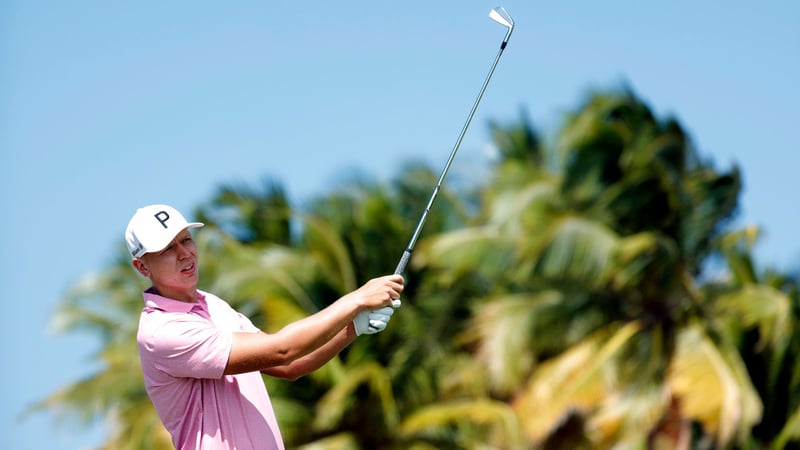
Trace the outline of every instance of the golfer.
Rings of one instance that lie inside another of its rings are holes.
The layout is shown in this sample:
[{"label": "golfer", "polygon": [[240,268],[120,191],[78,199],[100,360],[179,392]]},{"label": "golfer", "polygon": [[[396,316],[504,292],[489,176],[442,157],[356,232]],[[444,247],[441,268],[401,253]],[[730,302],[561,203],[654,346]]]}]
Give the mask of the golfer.
[{"label": "golfer", "polygon": [[202,223],[188,222],[180,212],[168,205],[150,205],[137,210],[127,226],[125,237],[134,268],[153,285],[143,292],[144,307],[140,317],[137,339],[146,389],[164,426],[168,430],[177,449],[284,449],[281,433],[261,374],[294,380],[319,368],[336,355],[359,335],[383,331],[396,307],[405,282],[399,274],[375,278],[316,313],[288,325],[276,333],[268,334],[257,329],[249,319],[233,310],[224,300],[196,288],[199,278],[198,252],[189,229],[203,227]]}]

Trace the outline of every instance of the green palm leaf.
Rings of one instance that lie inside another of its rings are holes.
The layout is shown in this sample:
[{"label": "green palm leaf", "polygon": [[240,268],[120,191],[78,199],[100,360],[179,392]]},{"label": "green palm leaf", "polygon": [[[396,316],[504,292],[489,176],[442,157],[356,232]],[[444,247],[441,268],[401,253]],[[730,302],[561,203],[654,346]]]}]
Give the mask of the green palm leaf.
[{"label": "green palm leaf", "polygon": [[787,295],[771,286],[748,284],[739,289],[729,293],[720,295],[716,301],[716,310],[720,316],[733,318],[745,327],[758,327],[760,338],[758,349],[762,350],[768,346],[775,350],[778,357],[782,356],[783,352],[793,333],[794,329],[792,322],[792,300]]},{"label": "green palm leaf", "polygon": [[[602,286],[610,274],[610,264],[612,252],[619,239],[612,230],[601,224],[573,215],[564,215],[555,219],[543,236],[526,237],[525,243],[519,245],[520,259],[524,261],[535,261],[535,272],[542,277],[577,282],[584,286]],[[521,264],[519,272],[520,276],[525,276],[526,264]]]},{"label": "green palm leaf", "polygon": [[[421,408],[405,418],[398,426],[398,434],[406,439],[430,439],[434,441],[442,439],[449,441],[454,434],[456,444],[460,443],[465,448],[487,448],[522,449],[522,437],[519,423],[512,409],[506,403],[487,399],[465,400],[439,403]],[[488,436],[488,442],[480,438],[475,438],[475,433]],[[488,426],[490,430],[485,432],[480,429]],[[496,427],[498,431],[493,433],[491,429]]]},{"label": "green palm leaf", "polygon": [[473,227],[442,234],[421,241],[416,249],[412,263],[414,267],[419,268],[445,269],[455,275],[462,274],[469,271],[478,271],[490,277],[494,277],[508,269],[511,265],[512,249],[509,243],[502,242],[499,227],[487,226]]},{"label": "green palm leaf", "polygon": [[320,264],[321,270],[334,288],[343,293],[349,292],[357,288],[356,276],[351,257],[339,234],[331,227],[320,219],[310,216],[305,216],[302,221],[305,225],[304,234],[311,254]]},{"label": "green palm leaf", "polygon": [[349,369],[346,377],[330,388],[317,404],[317,414],[313,424],[314,430],[326,431],[331,429],[341,422],[344,415],[352,409],[358,396],[355,391],[362,385],[366,385],[371,393],[377,397],[385,425],[390,427],[395,425],[398,421],[398,411],[392,392],[390,379],[385,369],[376,363],[364,362],[357,367]]}]

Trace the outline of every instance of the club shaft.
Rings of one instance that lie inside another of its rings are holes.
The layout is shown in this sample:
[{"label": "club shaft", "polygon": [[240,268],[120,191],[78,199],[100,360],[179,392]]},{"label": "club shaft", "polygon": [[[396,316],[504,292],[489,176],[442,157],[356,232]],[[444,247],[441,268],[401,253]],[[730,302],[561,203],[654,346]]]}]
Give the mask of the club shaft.
[{"label": "club shaft", "polygon": [[401,258],[395,270],[394,274],[402,274],[405,270],[417,241],[429,214],[431,208],[440,190],[446,176],[454,160],[463,139],[476,111],[487,87],[494,71],[506,46],[512,30],[510,28],[504,39],[475,101],[463,126],[457,140],[441,173],[435,187]]}]

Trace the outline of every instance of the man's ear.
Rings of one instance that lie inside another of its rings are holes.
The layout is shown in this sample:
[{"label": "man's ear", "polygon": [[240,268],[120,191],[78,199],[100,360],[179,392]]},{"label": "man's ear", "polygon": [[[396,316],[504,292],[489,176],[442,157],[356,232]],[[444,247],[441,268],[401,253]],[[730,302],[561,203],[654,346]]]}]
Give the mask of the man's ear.
[{"label": "man's ear", "polygon": [[148,278],[150,277],[150,272],[143,261],[139,258],[135,258],[132,260],[132,264],[141,275]]}]

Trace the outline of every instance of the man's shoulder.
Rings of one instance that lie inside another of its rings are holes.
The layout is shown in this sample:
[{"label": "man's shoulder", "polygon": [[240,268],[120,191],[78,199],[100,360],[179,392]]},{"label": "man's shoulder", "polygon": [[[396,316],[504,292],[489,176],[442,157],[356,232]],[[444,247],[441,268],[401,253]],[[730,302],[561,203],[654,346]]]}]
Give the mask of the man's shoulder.
[{"label": "man's shoulder", "polygon": [[198,289],[197,290],[198,294],[204,298],[207,302],[221,302],[227,304],[227,302],[218,296],[210,292]]},{"label": "man's shoulder", "polygon": [[222,308],[233,311],[233,308],[227,301],[212,293],[204,291],[198,289],[197,291],[203,298],[210,309],[217,308]]}]

